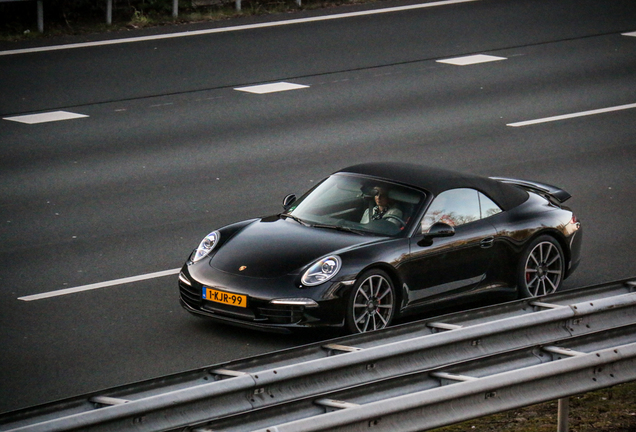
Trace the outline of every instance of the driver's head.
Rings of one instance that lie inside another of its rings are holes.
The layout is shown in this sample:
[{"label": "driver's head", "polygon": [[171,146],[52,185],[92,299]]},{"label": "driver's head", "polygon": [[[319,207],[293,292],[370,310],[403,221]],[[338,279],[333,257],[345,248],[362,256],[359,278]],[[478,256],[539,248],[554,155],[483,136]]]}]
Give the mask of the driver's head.
[{"label": "driver's head", "polygon": [[389,207],[392,201],[388,196],[388,190],[387,188],[378,186],[374,188],[375,192],[375,199],[376,205],[380,206],[381,207]]}]

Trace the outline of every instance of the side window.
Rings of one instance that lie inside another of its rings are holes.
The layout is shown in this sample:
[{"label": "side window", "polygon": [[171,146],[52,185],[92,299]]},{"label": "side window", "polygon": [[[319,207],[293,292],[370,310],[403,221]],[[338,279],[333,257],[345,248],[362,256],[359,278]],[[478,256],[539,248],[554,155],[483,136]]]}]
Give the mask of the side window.
[{"label": "side window", "polygon": [[479,192],[479,197],[481,209],[481,218],[486,218],[502,212],[501,208],[496,204],[489,198],[483,194]]},{"label": "side window", "polygon": [[422,221],[422,232],[428,232],[430,226],[437,222],[443,222],[453,226],[458,226],[470,222],[481,219],[480,203],[479,192],[473,189],[464,188],[460,189],[455,189],[446,191],[437,196],[431,204]]}]

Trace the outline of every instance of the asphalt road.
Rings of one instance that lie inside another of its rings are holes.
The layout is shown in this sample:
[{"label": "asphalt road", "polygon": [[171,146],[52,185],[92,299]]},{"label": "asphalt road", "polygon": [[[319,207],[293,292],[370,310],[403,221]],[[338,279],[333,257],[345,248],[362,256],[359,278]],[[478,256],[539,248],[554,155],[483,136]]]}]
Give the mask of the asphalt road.
[{"label": "asphalt road", "polygon": [[[583,223],[585,235],[582,265],[565,284],[565,289],[635,276],[636,114],[636,35],[636,4],[632,0],[480,1],[266,26],[262,23],[368,10],[376,4],[242,20],[230,23],[163,28],[160,32],[245,27],[182,37],[19,53],[9,51],[36,46],[0,46],[0,139],[0,386],[0,412],[310,342],[329,335],[312,334],[281,337],[216,325],[190,316],[179,307],[176,274],[25,302],[26,296],[177,269],[206,233],[229,222],[278,212],[284,195],[303,191],[338,168],[360,162],[385,160],[419,162],[480,174],[533,179],[559,185],[574,195],[569,203]],[[68,111],[85,117],[28,125],[22,115]],[[305,87],[260,95],[235,88],[284,81]],[[479,54],[498,57],[495,61],[459,66],[438,61]],[[117,38],[159,35],[159,29],[113,36]],[[100,35],[71,41],[100,41]],[[378,6],[404,6],[408,3],[382,3]],[[526,126],[518,122],[543,119]]]}]

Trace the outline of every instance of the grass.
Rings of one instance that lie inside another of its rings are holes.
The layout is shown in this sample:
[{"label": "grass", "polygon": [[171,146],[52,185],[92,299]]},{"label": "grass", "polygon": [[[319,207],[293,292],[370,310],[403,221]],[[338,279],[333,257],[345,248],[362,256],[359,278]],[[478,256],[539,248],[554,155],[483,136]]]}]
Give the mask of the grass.
[{"label": "grass", "polygon": [[303,0],[300,7],[292,0],[276,0],[270,1],[248,0],[242,0],[242,11],[236,11],[234,1],[225,1],[215,6],[180,8],[178,18],[172,18],[172,11],[145,13],[136,9],[129,14],[118,11],[113,11],[112,25],[106,25],[105,16],[85,17],[81,19],[44,20],[44,33],[38,33],[35,15],[26,25],[18,21],[12,22],[0,23],[0,41],[9,42],[44,39],[72,35],[80,35],[121,32],[129,30],[194,23],[216,22],[246,17],[288,13],[306,10],[326,9],[344,5],[350,5],[374,2],[379,0]]},{"label": "grass", "polygon": [[[636,381],[609,388],[571,397],[569,413],[569,432],[636,432]],[[435,432],[506,432],[510,431],[519,432],[557,432],[557,401],[551,401],[480,418],[464,422],[456,425],[435,429]]]}]

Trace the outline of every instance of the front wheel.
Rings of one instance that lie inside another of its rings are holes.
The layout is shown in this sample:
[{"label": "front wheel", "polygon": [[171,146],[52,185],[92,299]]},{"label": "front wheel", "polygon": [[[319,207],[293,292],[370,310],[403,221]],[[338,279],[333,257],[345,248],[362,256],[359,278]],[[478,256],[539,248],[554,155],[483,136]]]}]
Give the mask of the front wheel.
[{"label": "front wheel", "polygon": [[383,270],[372,270],[364,273],[360,276],[354,286],[349,299],[346,314],[346,321],[349,331],[353,333],[363,333],[369,331],[378,330],[389,326],[393,318],[396,300],[395,290],[389,276]]},{"label": "front wheel", "polygon": [[518,281],[519,293],[521,297],[535,297],[555,293],[562,283],[564,274],[564,255],[561,247],[557,241],[552,237],[543,235],[531,242],[523,255],[519,266]]}]

